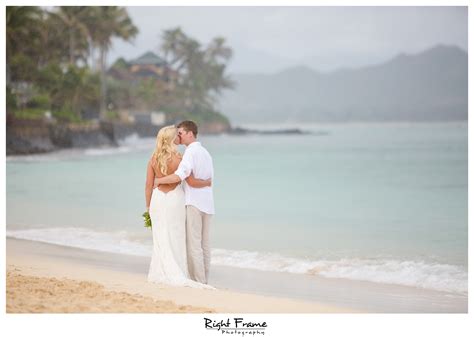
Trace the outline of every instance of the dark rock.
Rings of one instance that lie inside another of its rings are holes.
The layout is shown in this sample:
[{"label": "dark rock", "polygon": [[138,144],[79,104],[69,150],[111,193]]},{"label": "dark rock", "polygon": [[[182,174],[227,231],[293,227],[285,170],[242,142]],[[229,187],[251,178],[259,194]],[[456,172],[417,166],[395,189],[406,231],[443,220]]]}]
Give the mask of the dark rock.
[{"label": "dark rock", "polygon": [[102,130],[99,124],[91,125],[78,125],[70,124],[60,125],[52,124],[50,127],[50,134],[53,144],[61,148],[83,148],[94,147],[113,146],[117,146],[116,142],[105,134]]},{"label": "dark rock", "polygon": [[299,129],[284,129],[282,130],[275,130],[261,131],[258,133],[263,134],[307,134],[310,132],[305,132]]},{"label": "dark rock", "polygon": [[21,155],[51,152],[57,149],[51,141],[49,134],[49,127],[43,120],[33,119],[18,120],[10,117],[7,118],[6,137],[6,155]]},{"label": "dark rock", "polygon": [[46,153],[51,152],[57,149],[51,142],[49,138],[43,138],[39,137],[31,138],[24,138],[12,136],[8,136],[8,132],[7,131],[6,150],[6,155],[25,155],[39,153]]},{"label": "dark rock", "polygon": [[108,136],[108,138],[113,140],[116,144],[120,140],[137,133],[135,126],[131,123],[115,122],[101,121],[100,124],[103,133]]},{"label": "dark rock", "polygon": [[257,130],[247,129],[239,127],[235,127],[237,128],[233,128],[228,131],[229,134],[238,135],[256,134],[261,135],[295,135],[312,134],[311,132],[307,131],[303,131],[299,129],[295,128],[291,129],[271,130]]},{"label": "dark rock", "polygon": [[[61,124],[41,119],[18,119],[11,116],[7,117],[6,138],[6,155],[43,153],[65,148],[112,147],[118,146],[114,138],[104,131],[99,123],[83,124]],[[117,136],[121,131],[116,131]],[[127,134],[124,130],[122,134]]]}]

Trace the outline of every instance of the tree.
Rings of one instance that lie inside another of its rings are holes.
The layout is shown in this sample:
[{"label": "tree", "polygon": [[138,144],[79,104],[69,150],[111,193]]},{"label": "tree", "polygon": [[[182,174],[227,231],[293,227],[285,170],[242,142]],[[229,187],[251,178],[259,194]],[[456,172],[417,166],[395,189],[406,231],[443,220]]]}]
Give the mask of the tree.
[{"label": "tree", "polygon": [[[184,56],[182,50],[182,46],[188,38],[182,31],[180,27],[174,29],[164,30],[162,36],[163,41],[161,45],[161,49],[164,54],[164,58],[170,66],[173,66],[178,60]],[[169,58],[172,54],[173,58],[170,60]]]},{"label": "tree", "polygon": [[49,13],[50,17],[49,23],[50,27],[61,27],[61,30],[64,34],[65,41],[67,41],[68,59],[69,65],[72,66],[76,64],[78,59],[87,60],[88,52],[89,52],[88,43],[89,31],[87,25],[88,7],[82,6],[60,6],[57,11]]},{"label": "tree", "polygon": [[89,14],[90,15],[88,24],[91,39],[94,45],[99,48],[99,66],[101,89],[100,110],[101,118],[106,119],[106,59],[108,50],[110,49],[112,38],[117,37],[129,41],[137,35],[138,29],[131,20],[125,8],[114,6],[102,6],[100,7],[91,7]]},{"label": "tree", "polygon": [[[105,110],[106,94],[106,56],[114,37],[130,40],[137,34],[138,30],[132,22],[125,8],[114,6],[99,7],[77,6],[61,6],[51,10],[43,10],[39,7],[24,6],[9,6],[7,10],[6,20],[7,70],[7,92],[9,96],[9,109],[14,110],[16,105],[23,109],[30,106],[29,100],[51,102],[52,112],[67,111],[74,112],[79,119],[83,104],[97,104],[101,110],[101,118],[106,118]],[[94,47],[100,49],[100,79],[89,71],[88,60]]]},{"label": "tree", "polygon": [[97,76],[93,74],[86,67],[80,68],[73,66],[69,66],[66,72],[61,74],[59,80],[54,81],[54,84],[51,89],[52,107],[53,112],[72,113],[76,116],[75,120],[80,120],[83,107],[94,103],[98,97],[99,83]]},{"label": "tree", "polygon": [[[14,78],[16,74],[16,70],[21,70],[21,66],[16,69],[11,69],[12,63],[15,57],[19,55],[23,55],[23,59],[21,62],[17,61],[16,63],[26,63],[33,64],[35,49],[40,44],[38,39],[40,31],[37,29],[42,18],[42,11],[39,7],[33,6],[6,6],[6,55],[7,77],[7,85],[9,85],[13,77]],[[25,58],[32,59],[32,61],[26,61]],[[23,78],[16,78],[16,80],[23,80]]]},{"label": "tree", "polygon": [[161,48],[170,66],[174,66],[179,73],[178,90],[175,91],[182,93],[185,107],[190,111],[195,111],[212,110],[215,102],[216,96],[220,94],[222,89],[227,88],[232,88],[234,84],[229,77],[225,75],[226,66],[232,55],[232,49],[225,45],[225,39],[221,37],[214,38],[206,48],[202,48],[201,44],[196,40],[187,36],[179,27],[163,31]]},{"label": "tree", "polygon": [[205,57],[205,62],[210,67],[208,68],[209,84],[210,88],[216,92],[214,93],[220,94],[222,89],[227,88],[233,88],[236,84],[229,78],[231,77],[225,75],[226,64],[231,58],[233,54],[232,49],[225,45],[225,38],[221,37],[215,37],[208,46],[205,52],[204,59]]}]

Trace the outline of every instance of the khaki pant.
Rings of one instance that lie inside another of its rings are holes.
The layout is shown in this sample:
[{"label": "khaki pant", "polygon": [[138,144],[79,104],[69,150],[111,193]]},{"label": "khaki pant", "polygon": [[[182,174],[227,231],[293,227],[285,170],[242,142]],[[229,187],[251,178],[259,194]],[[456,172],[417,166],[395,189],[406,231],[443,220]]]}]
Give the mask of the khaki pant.
[{"label": "khaki pant", "polygon": [[212,215],[202,212],[194,206],[188,205],[186,207],[186,233],[187,253],[188,267],[191,278],[196,281],[202,283],[207,284],[209,275],[210,261],[209,228]]}]

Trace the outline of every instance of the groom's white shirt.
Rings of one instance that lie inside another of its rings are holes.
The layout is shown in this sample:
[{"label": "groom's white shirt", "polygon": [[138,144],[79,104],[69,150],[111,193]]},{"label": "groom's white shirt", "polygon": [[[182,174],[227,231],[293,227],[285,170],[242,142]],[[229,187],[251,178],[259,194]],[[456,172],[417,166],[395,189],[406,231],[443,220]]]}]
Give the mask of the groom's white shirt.
[{"label": "groom's white shirt", "polygon": [[213,177],[214,173],[213,168],[213,163],[212,158],[208,151],[202,146],[200,142],[195,141],[187,146],[180,164],[175,172],[175,174],[179,176],[183,182],[185,194],[185,204],[194,206],[204,213],[211,214],[215,213],[212,187],[194,188],[188,185],[185,180],[192,172],[195,178],[206,180]]}]

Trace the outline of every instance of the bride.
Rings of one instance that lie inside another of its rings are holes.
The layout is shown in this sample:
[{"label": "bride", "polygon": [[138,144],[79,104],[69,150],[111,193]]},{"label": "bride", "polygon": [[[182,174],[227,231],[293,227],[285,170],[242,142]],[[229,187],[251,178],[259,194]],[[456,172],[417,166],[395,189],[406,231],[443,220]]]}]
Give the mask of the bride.
[{"label": "bride", "polygon": [[[145,190],[146,206],[151,218],[153,239],[153,248],[147,282],[162,283],[174,286],[186,286],[213,289],[213,287],[191,280],[189,276],[186,252],[186,232],[185,225],[186,217],[184,189],[180,183],[161,185],[153,190],[154,178],[168,175],[176,170],[182,158],[175,145],[180,143],[177,138],[177,130],[175,126],[165,126],[158,132],[155,150],[147,165],[147,173]],[[199,188],[211,185],[211,179],[203,180],[195,179],[192,174],[186,181],[192,187]]]}]

